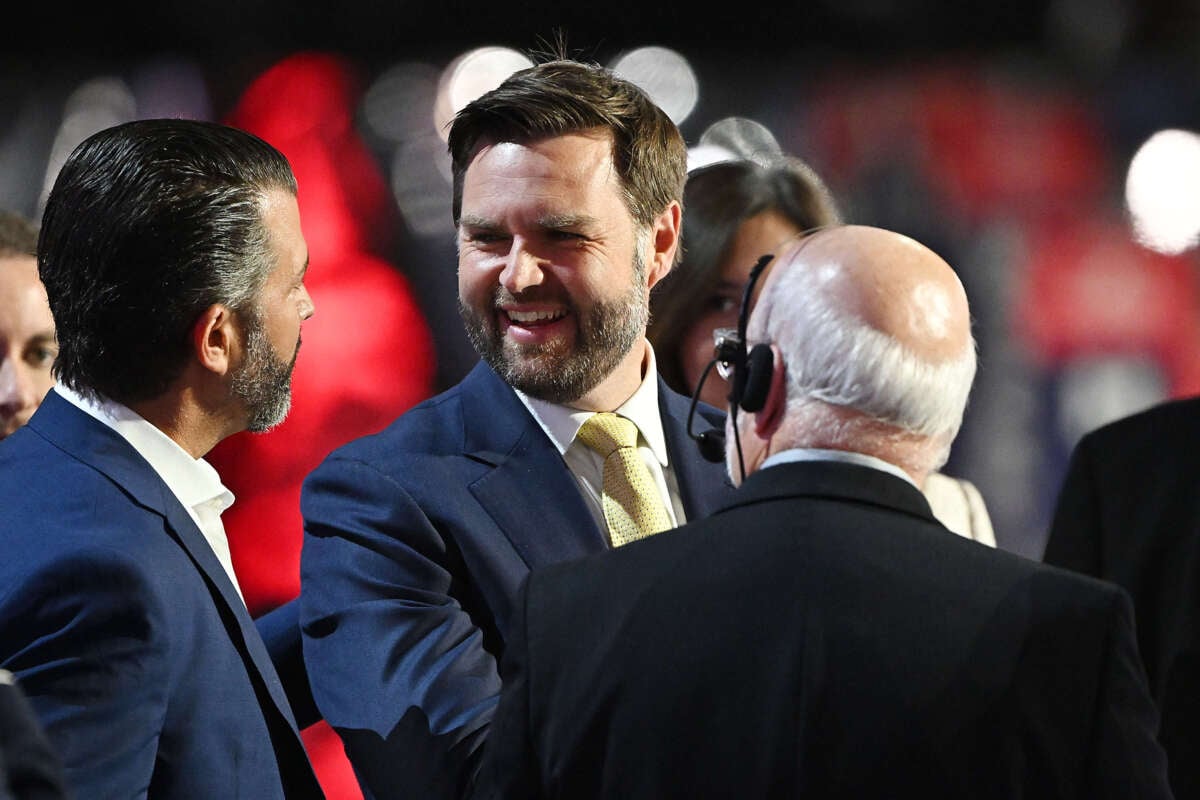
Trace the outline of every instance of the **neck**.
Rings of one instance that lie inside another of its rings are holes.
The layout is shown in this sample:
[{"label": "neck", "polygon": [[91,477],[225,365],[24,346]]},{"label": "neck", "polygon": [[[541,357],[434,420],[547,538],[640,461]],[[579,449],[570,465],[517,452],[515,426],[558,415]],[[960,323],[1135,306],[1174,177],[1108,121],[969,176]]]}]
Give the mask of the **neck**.
[{"label": "neck", "polygon": [[131,409],[163,432],[194,458],[201,458],[226,437],[240,430],[232,421],[206,411],[190,390],[171,390],[156,398],[129,405]]},{"label": "neck", "polygon": [[641,385],[649,362],[649,354],[644,336],[631,349],[612,371],[598,384],[569,406],[584,411],[613,411],[631,397]]}]

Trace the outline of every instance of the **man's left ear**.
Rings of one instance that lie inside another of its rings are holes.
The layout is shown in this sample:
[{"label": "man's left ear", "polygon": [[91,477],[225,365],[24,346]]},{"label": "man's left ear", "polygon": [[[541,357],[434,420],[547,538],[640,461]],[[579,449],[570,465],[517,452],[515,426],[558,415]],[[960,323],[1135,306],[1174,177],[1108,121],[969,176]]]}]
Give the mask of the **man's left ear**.
[{"label": "man's left ear", "polygon": [[660,280],[668,274],[673,265],[680,242],[682,211],[678,201],[672,201],[650,226],[650,241],[652,248],[647,264],[647,289],[651,288]]},{"label": "man's left ear", "polygon": [[754,416],[754,432],[760,439],[769,440],[782,423],[786,411],[787,401],[786,368],[780,351],[777,345],[771,343],[772,359],[771,378],[764,405]]},{"label": "man's left ear", "polygon": [[201,366],[219,375],[226,375],[232,368],[235,348],[238,342],[237,331],[232,310],[222,304],[214,304],[203,311],[193,324],[191,331],[191,340],[194,356]]}]

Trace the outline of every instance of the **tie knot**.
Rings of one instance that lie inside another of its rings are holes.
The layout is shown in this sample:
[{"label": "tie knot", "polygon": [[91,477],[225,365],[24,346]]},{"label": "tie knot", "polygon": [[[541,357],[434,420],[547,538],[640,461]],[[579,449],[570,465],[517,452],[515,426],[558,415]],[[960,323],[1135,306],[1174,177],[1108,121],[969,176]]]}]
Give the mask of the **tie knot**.
[{"label": "tie knot", "polygon": [[577,435],[586,446],[605,457],[621,447],[636,447],[638,435],[637,426],[631,420],[610,412],[595,413],[586,420]]}]

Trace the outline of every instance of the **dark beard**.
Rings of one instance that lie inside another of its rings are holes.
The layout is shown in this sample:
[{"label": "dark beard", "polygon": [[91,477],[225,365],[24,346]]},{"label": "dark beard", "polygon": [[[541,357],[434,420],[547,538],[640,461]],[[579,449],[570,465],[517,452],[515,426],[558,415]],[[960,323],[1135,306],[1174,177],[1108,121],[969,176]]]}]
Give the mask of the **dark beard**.
[{"label": "dark beard", "polygon": [[506,338],[499,328],[494,310],[503,299],[512,299],[505,290],[499,288],[492,304],[483,316],[459,301],[459,309],[468,337],[478,354],[511,386],[532,397],[556,404],[567,404],[577,400],[605,379],[643,336],[648,318],[648,307],[641,281],[635,277],[628,293],[617,300],[596,304],[584,314],[572,307],[568,312],[575,318],[577,325],[574,347],[570,350],[564,341],[554,341],[532,346],[516,345]]},{"label": "dark beard", "polygon": [[244,402],[248,417],[246,429],[252,432],[266,432],[284,420],[290,408],[291,394],[291,380],[300,344],[299,338],[290,363],[277,356],[266,336],[260,319],[255,315],[248,320],[246,339],[246,359],[232,379],[232,392]]}]

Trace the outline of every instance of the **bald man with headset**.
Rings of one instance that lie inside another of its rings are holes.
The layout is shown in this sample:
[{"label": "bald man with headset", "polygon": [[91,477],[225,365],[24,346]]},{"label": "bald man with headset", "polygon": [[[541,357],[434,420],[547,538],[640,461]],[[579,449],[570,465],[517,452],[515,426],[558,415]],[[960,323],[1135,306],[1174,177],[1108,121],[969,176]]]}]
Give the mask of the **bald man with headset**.
[{"label": "bald man with headset", "polygon": [[967,298],[952,268],[928,248],[898,233],[865,226],[838,226],[801,239],[772,261],[747,324],[744,305],[740,340],[721,354],[736,370],[726,431],[727,462],[738,491],[712,516],[612,551],[533,571],[520,590],[502,670],[504,687],[486,752],[479,794],[503,798],[954,797],[1169,798],[1164,754],[1153,736],[1158,722],[1134,639],[1129,597],[1117,587],[1005,553],[955,535],[937,521],[917,486],[945,461],[962,419],[976,365]]}]

